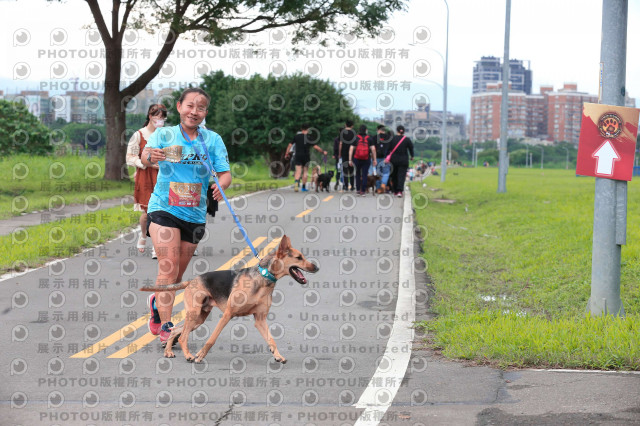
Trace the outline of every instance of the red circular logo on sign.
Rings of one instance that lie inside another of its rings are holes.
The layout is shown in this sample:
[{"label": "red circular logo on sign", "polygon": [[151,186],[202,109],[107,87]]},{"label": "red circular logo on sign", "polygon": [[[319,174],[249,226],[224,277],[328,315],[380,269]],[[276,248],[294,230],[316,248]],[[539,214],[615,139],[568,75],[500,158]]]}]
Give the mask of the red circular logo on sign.
[{"label": "red circular logo on sign", "polygon": [[622,131],[623,123],[621,118],[615,113],[611,112],[602,115],[599,120],[598,124],[598,128],[601,135],[606,138],[615,138],[619,136]]}]

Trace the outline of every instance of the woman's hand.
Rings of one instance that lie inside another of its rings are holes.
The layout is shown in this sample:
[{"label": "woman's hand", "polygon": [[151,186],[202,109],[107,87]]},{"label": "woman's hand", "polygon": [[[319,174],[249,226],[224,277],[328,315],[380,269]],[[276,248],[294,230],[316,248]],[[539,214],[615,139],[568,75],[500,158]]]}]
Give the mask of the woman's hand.
[{"label": "woman's hand", "polygon": [[213,190],[212,195],[213,199],[217,201],[219,201],[223,200],[223,198],[219,188],[217,185],[218,184],[213,183],[211,186],[212,190]]},{"label": "woman's hand", "polygon": [[148,163],[148,166],[152,166],[156,168],[159,168],[158,162],[166,160],[165,152],[159,148],[145,148],[141,157],[143,159]]}]

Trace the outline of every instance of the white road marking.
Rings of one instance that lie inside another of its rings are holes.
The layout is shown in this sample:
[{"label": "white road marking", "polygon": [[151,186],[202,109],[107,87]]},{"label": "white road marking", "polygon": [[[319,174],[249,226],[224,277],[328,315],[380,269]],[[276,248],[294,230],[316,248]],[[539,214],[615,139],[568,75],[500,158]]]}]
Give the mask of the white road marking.
[{"label": "white road marking", "polygon": [[399,268],[399,279],[398,294],[393,327],[383,358],[368,386],[354,407],[365,409],[354,426],[377,426],[393,402],[407,369],[410,359],[414,335],[413,324],[415,320],[415,305],[414,301],[415,285],[413,261],[413,213],[410,192],[406,190],[404,198],[404,205]]}]

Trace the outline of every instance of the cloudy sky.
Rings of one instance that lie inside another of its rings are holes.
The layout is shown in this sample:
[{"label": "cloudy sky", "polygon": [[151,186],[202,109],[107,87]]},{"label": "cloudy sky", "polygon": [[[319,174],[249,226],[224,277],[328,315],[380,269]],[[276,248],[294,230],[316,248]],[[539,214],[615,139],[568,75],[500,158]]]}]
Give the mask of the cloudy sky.
[{"label": "cloudy sky", "polygon": [[[447,15],[444,0],[412,0],[405,11],[396,13],[390,21],[382,26],[378,38],[365,40],[348,40],[345,48],[308,45],[306,54],[296,57],[290,54],[289,35],[279,29],[251,37],[236,45],[216,48],[197,41],[180,40],[162,73],[151,83],[154,90],[199,81],[198,73],[219,69],[239,77],[253,74],[305,72],[334,82],[351,97],[361,115],[373,118],[381,116],[386,108],[412,109],[416,99],[428,99],[435,110],[441,110]],[[99,88],[104,76],[104,63],[98,55],[102,45],[91,30],[92,18],[86,2],[78,0],[50,3],[43,0],[0,0],[0,52],[3,60],[0,64],[0,90],[11,93],[24,89],[42,89],[55,93],[69,87],[73,79],[78,79],[81,88]],[[557,88],[565,82],[576,82],[580,91],[597,94],[602,11],[602,0],[512,0],[510,57],[528,61],[533,72],[533,91],[538,92],[540,85],[550,84]],[[502,56],[504,45],[505,0],[449,0],[448,110],[469,115],[473,63],[483,56]],[[124,73],[134,78],[145,70],[160,45],[160,36],[139,32],[130,32],[125,43]],[[640,98],[640,51],[640,2],[630,1],[627,58],[627,86],[630,96]],[[265,58],[245,57],[244,53],[252,44],[264,49]],[[105,2],[102,13],[110,13],[109,2]]]}]

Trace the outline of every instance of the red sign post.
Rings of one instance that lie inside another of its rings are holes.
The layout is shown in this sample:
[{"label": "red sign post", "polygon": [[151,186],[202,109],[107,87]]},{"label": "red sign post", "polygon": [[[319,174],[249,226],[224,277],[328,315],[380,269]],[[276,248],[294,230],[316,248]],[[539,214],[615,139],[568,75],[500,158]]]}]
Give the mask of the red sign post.
[{"label": "red sign post", "polygon": [[581,128],[578,148],[576,174],[597,177],[628,181],[632,179],[640,110],[634,108],[588,103],[584,103]]}]

